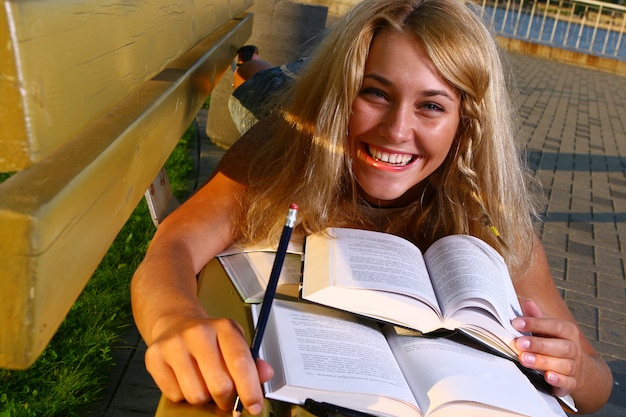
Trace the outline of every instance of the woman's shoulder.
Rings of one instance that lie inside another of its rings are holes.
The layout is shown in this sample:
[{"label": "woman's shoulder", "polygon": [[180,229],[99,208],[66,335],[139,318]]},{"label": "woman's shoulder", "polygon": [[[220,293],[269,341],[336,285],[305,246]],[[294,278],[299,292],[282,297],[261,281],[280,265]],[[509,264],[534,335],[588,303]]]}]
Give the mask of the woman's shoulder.
[{"label": "woman's shoulder", "polygon": [[223,156],[219,163],[218,168],[231,177],[239,175],[243,172],[243,168],[249,165],[250,161],[258,154],[259,150],[273,140],[276,130],[276,116],[272,116],[261,120],[254,125],[231,146]]},{"label": "woman's shoulder", "polygon": [[272,140],[276,133],[279,120],[279,116],[273,115],[266,118],[261,119],[236,141],[231,149],[235,152],[248,152],[262,144]]}]

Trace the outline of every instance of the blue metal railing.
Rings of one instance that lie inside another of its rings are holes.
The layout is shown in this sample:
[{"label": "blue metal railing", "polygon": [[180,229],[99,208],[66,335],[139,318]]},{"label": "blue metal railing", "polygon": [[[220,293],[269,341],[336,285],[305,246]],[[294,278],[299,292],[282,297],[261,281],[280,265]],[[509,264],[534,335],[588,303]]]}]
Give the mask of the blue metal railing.
[{"label": "blue metal railing", "polygon": [[497,34],[504,36],[581,52],[593,55],[626,61],[626,6],[591,0],[468,0],[483,10],[483,15],[490,20]]}]

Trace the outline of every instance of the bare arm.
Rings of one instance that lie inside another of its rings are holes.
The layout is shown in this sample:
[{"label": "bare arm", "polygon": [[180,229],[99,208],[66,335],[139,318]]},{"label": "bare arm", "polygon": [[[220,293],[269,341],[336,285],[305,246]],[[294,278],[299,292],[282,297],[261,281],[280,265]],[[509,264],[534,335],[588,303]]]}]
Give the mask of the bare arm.
[{"label": "bare arm", "polygon": [[260,383],[270,378],[273,371],[266,363],[253,361],[246,341],[238,324],[226,319],[208,318],[198,299],[196,276],[206,263],[229,245],[234,237],[233,212],[238,209],[237,197],[246,187],[226,173],[243,169],[242,151],[247,142],[243,140],[225,155],[215,175],[194,195],[160,225],[152,241],[144,260],[134,275],[131,285],[131,295],[134,318],[141,334],[148,346],[145,359],[147,368],[166,397],[174,401],[186,401],[196,404],[214,400],[221,409],[232,408],[235,395],[239,394],[247,410],[253,414],[261,411],[263,399]]},{"label": "bare arm", "polygon": [[514,283],[524,311],[524,318],[513,320],[513,325],[519,330],[532,332],[534,336],[518,338],[517,346],[523,351],[520,356],[521,363],[530,368],[545,370],[546,381],[556,388],[554,390],[557,395],[572,394],[580,413],[589,413],[601,408],[607,401],[612,388],[612,376],[608,366],[591,345],[580,329],[557,289],[551,276],[545,252],[541,243],[537,239],[530,268],[521,276],[515,278]]}]

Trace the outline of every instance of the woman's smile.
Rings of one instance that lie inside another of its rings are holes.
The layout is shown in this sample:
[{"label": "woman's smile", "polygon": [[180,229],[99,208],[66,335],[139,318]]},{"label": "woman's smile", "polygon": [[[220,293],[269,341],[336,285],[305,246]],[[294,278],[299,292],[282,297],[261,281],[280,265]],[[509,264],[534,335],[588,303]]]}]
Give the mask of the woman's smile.
[{"label": "woman's smile", "polygon": [[394,151],[381,147],[369,144],[360,143],[357,149],[357,158],[358,158],[375,167],[384,170],[398,171],[401,170],[417,160],[419,159],[418,155]]}]

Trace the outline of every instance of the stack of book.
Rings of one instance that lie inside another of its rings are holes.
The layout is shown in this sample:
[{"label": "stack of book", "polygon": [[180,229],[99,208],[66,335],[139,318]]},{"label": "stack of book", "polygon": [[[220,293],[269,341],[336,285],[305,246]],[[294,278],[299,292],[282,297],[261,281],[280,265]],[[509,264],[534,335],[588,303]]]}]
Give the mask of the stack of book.
[{"label": "stack of book", "polygon": [[[522,335],[511,326],[511,320],[522,313],[505,262],[495,250],[481,240],[465,235],[447,236],[434,243],[424,254],[409,241],[389,234],[362,230],[335,228],[326,233],[307,237],[304,244],[293,244],[287,257],[259,355],[273,366],[276,375],[264,386],[267,398],[303,405],[307,397],[377,416],[564,416],[563,407],[576,411],[571,397],[555,398],[540,373],[524,368],[518,363],[514,340]],[[271,249],[254,248],[246,251],[232,250],[221,255],[219,260],[244,301],[255,304],[261,301],[273,258]]]}]

